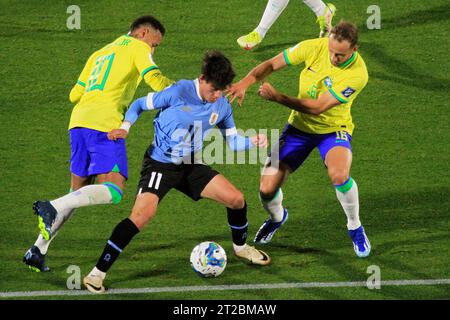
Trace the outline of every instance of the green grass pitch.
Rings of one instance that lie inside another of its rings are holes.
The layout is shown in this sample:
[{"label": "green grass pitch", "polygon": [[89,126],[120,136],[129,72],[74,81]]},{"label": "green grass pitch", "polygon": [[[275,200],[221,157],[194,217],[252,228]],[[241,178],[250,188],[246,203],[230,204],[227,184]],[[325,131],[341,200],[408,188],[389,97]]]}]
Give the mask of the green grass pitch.
[{"label": "green grass pitch", "polygon": [[[345,19],[356,23],[360,29],[360,52],[367,64],[370,78],[364,92],[356,99],[352,112],[356,126],[353,138],[354,157],[352,175],[359,184],[361,219],[372,244],[372,255],[366,259],[357,259],[346,231],[346,219],[316,150],[284,187],[285,204],[290,211],[289,221],[264,249],[272,256],[273,264],[263,268],[247,265],[231,256],[231,239],[224,208],[208,200],[197,203],[174,191],[164,199],[155,219],[135,238],[110,271],[105,284],[111,288],[131,288],[268,283],[366,281],[368,266],[379,265],[382,280],[448,279],[450,260],[450,201],[449,103],[448,24],[450,8],[447,0],[412,1],[367,0],[355,1],[333,0],[338,9],[336,20]],[[0,109],[1,125],[0,154],[0,291],[66,290],[67,268],[71,265],[79,265],[83,276],[93,267],[115,225],[129,214],[133,203],[143,153],[153,137],[152,120],[154,113],[145,114],[133,128],[127,141],[130,178],[121,203],[116,206],[99,206],[79,209],[58,235],[49,250],[47,261],[53,272],[44,274],[30,272],[21,261],[24,253],[35,240],[38,233],[36,217],[32,213],[31,204],[37,199],[54,199],[69,190],[69,141],[67,127],[71,109],[68,95],[90,53],[127,32],[128,24],[139,15],[150,13],[162,21],[168,31],[154,58],[164,74],[174,79],[194,79],[199,73],[202,54],[208,49],[219,49],[231,58],[239,80],[255,65],[302,40],[317,37],[318,30],[313,13],[300,1],[291,1],[258,49],[247,52],[238,47],[235,39],[256,27],[267,1],[236,0],[184,1],[75,1],[81,9],[81,30],[68,30],[66,25],[68,1],[43,1],[32,3],[0,0]],[[449,285],[426,286],[382,287],[379,291],[362,288],[324,288],[144,294],[91,297],[108,299],[449,299]],[[288,109],[259,99],[255,85],[249,90],[243,107],[233,109],[238,128],[283,128],[289,113]],[[251,240],[266,215],[259,204],[258,191],[260,165],[213,165],[245,193],[248,204],[249,236]],[[194,245],[205,240],[218,241],[229,254],[228,265],[223,275],[215,279],[200,279],[189,267],[189,254]],[[297,95],[299,67],[290,67],[271,76],[269,81],[288,94]],[[368,5],[377,4],[381,10],[381,30],[367,30]],[[144,96],[148,90],[142,83],[135,96]]]}]

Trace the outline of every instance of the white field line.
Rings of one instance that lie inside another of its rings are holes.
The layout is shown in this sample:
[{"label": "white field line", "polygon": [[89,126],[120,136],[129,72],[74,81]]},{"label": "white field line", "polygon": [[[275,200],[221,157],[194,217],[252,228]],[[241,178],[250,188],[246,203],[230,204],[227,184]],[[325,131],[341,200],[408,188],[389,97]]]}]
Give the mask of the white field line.
[{"label": "white field line", "polygon": [[[111,289],[106,291],[104,294],[137,294],[141,293],[182,292],[209,291],[247,290],[285,289],[325,288],[361,287],[367,287],[367,282],[363,281],[357,282],[305,282],[265,284],[220,285],[210,286],[191,286],[169,287],[137,288]],[[74,296],[93,295],[86,290],[50,290],[47,291],[0,292],[0,298],[36,297],[43,296]],[[434,285],[446,285],[450,284],[450,279],[428,279],[424,280],[392,280],[380,281],[381,287],[386,286],[411,286]]]}]

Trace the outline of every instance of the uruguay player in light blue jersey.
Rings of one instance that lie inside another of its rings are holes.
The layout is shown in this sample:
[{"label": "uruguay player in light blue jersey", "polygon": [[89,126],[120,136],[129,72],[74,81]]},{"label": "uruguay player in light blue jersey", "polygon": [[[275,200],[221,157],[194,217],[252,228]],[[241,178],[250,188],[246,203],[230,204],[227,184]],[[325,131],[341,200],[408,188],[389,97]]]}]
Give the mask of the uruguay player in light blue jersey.
[{"label": "uruguay player in light blue jersey", "polygon": [[98,294],[105,290],[103,283],[106,273],[122,251],[135,235],[155,216],[158,205],[170,189],[175,188],[196,201],[205,198],[214,200],[226,206],[229,225],[231,229],[234,254],[256,265],[269,265],[270,257],[264,252],[246,244],[248,223],[247,218],[247,207],[243,194],[220,173],[198,161],[195,155],[202,150],[203,141],[208,131],[215,127],[220,129],[231,149],[235,151],[246,150],[255,146],[267,147],[267,136],[257,135],[251,138],[238,135],[233,118],[231,105],[222,93],[231,83],[235,75],[230,61],[220,52],[209,52],[204,56],[201,74],[196,80],[181,80],[170,87],[158,93],[151,93],[147,96],[136,100],[127,112],[121,128],[111,131],[107,136],[113,140],[127,137],[129,129],[143,111],[152,110],[160,110],[153,120],[155,133],[153,142],[145,153],[136,200],[130,216],[115,227],[96,265],[83,281],[88,290]]}]

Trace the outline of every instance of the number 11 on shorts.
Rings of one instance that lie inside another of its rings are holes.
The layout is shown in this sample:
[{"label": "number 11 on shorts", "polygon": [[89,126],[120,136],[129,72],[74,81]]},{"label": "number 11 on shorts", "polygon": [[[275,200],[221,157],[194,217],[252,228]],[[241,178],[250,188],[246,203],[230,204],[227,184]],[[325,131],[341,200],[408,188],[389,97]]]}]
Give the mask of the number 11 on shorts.
[{"label": "number 11 on shorts", "polygon": [[[153,189],[158,190],[159,188],[160,182],[162,177],[162,173],[154,172],[152,172],[148,187],[151,188],[155,188]],[[155,181],[155,177],[157,176],[156,181]],[[154,187],[153,185],[154,181],[155,183]]]}]

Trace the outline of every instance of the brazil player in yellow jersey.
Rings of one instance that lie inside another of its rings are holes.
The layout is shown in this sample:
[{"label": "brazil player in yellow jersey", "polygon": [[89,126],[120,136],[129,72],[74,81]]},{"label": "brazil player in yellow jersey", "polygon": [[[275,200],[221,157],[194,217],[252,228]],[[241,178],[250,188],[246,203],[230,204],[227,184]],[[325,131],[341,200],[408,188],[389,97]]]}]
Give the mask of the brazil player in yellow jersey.
[{"label": "brazil player in yellow jersey", "polygon": [[288,122],[277,144],[273,148],[260,180],[260,198],[263,206],[270,216],[262,225],[256,235],[255,243],[269,243],[274,234],[287,220],[289,214],[282,204],[283,196],[281,187],[289,175],[301,165],[316,146],[328,171],[329,178],[335,187],[337,197],[347,215],[347,229],[358,257],[366,257],[370,254],[371,246],[359,218],[359,201],[357,184],[350,174],[352,158],[351,143],[354,126],[351,115],[351,108],[355,99],[368,82],[368,72],[363,59],[357,50],[358,32],[353,24],[342,21],[332,29],[328,38],[321,38],[303,41],[255,67],[250,73],[230,89],[231,101],[237,98],[241,105],[247,88],[258,81],[287,66],[304,63],[305,67],[300,73],[299,84],[299,93],[297,97],[291,97],[280,92],[268,83],[263,83],[259,89],[259,96],[292,109]]},{"label": "brazil player in yellow jersey", "polygon": [[[76,208],[90,205],[120,203],[128,174],[126,151],[124,138],[112,141],[107,138],[107,133],[121,125],[125,113],[142,79],[155,91],[160,91],[173,83],[160,72],[152,57],[154,50],[161,42],[165,33],[165,28],[158,20],[151,16],[142,16],[131,24],[129,33],[120,37],[92,54],[89,58],[70,94],[70,101],[75,104],[71,116],[69,126],[71,149],[70,169],[71,173],[71,193],[51,201],[35,201],[33,208],[38,217],[40,233],[35,243],[26,253],[23,260],[34,271],[48,271],[49,269],[45,264],[45,255],[51,240]],[[93,184],[96,177],[98,184]]]}]

